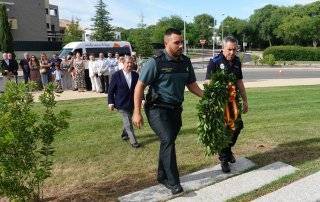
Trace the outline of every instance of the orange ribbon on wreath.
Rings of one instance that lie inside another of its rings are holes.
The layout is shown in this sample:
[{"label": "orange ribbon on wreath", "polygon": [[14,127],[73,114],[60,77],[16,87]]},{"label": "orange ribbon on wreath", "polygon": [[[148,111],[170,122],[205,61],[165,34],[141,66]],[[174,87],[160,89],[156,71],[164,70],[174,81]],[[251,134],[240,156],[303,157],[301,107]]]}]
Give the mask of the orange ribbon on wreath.
[{"label": "orange ribbon on wreath", "polygon": [[229,97],[227,105],[225,106],[224,113],[224,119],[225,125],[229,126],[230,129],[234,131],[235,129],[235,122],[238,117],[239,113],[238,107],[236,101],[236,86],[229,82],[228,87],[227,85]]}]

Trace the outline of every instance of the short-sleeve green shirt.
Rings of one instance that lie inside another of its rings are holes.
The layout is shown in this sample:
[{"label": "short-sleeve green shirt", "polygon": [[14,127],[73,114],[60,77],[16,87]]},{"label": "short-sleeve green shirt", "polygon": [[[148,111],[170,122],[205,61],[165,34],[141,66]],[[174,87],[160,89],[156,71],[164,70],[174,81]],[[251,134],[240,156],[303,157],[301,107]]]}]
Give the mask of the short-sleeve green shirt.
[{"label": "short-sleeve green shirt", "polygon": [[184,101],[184,94],[185,86],[192,83],[196,81],[195,73],[189,58],[182,56],[177,60],[174,59],[169,56],[166,51],[162,51],[164,55],[158,57],[163,57],[161,67],[157,67],[157,58],[152,58],[143,65],[139,78],[140,81],[146,85],[150,85],[159,96],[159,100],[167,103],[180,104]]}]

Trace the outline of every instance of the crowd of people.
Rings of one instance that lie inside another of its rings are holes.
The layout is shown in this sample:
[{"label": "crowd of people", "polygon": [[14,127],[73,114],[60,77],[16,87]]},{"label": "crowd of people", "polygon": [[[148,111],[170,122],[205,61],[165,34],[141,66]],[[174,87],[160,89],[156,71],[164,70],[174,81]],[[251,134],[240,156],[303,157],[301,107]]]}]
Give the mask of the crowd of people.
[{"label": "crowd of people", "polygon": [[[24,82],[27,83],[31,81],[36,82],[39,91],[44,88],[50,82],[56,83],[56,93],[62,93],[64,89],[70,89],[81,92],[87,91],[91,91],[99,93],[108,93],[109,84],[112,76],[115,72],[123,68],[124,58],[126,56],[121,56],[117,53],[114,54],[114,58],[112,53],[108,53],[107,58],[105,57],[104,53],[99,53],[99,57],[96,59],[94,54],[87,55],[86,53],[82,54],[80,52],[70,53],[63,58],[59,58],[55,53],[49,59],[46,53],[41,53],[39,58],[26,52],[23,58],[18,62],[12,53],[3,53],[1,63],[0,69],[4,79],[4,83],[11,81],[18,82],[18,70],[22,70]],[[133,53],[133,70],[138,71],[137,59]]]}]

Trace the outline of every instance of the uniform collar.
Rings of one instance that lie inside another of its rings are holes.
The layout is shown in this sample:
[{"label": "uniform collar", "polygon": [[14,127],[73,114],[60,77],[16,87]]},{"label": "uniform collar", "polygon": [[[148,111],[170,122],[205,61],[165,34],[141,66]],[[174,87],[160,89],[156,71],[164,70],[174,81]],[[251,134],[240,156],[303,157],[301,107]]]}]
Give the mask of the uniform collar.
[{"label": "uniform collar", "polygon": [[164,48],[163,53],[164,53],[167,60],[170,61],[182,61],[183,59],[182,55],[180,55],[178,59],[176,59],[170,56]]}]

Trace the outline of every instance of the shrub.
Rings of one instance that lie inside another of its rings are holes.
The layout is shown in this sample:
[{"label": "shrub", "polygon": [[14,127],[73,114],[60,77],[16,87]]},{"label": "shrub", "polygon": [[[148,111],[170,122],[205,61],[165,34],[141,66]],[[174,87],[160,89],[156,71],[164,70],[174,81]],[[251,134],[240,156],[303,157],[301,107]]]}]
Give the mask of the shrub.
[{"label": "shrub", "polygon": [[253,61],[255,65],[258,65],[260,57],[257,55],[253,55],[251,56]]},{"label": "shrub", "polygon": [[16,84],[12,82],[8,82],[4,93],[0,95],[0,196],[6,196],[11,200],[24,201],[35,201],[40,200],[41,190],[44,180],[50,176],[51,172],[52,162],[51,158],[54,152],[52,145],[55,135],[68,127],[66,120],[70,115],[67,111],[56,113],[54,110],[56,103],[54,95],[54,86],[49,84],[39,98],[42,105],[40,112],[36,113],[33,105],[34,103],[32,95],[29,91],[32,85]]},{"label": "shrub", "polygon": [[244,52],[240,52],[238,56],[239,56],[240,62],[243,63],[245,55],[245,53]]},{"label": "shrub", "polygon": [[291,46],[275,46],[267,48],[264,52],[263,56],[271,54],[274,55],[276,61],[320,61],[320,48],[311,47]]},{"label": "shrub", "polygon": [[267,54],[269,55],[262,56],[264,57],[260,59],[261,64],[267,64],[272,66],[276,64],[276,62],[275,57],[271,54]]}]

